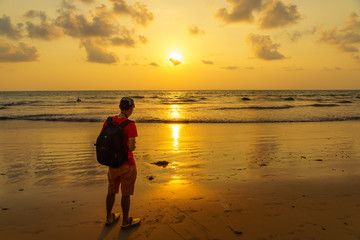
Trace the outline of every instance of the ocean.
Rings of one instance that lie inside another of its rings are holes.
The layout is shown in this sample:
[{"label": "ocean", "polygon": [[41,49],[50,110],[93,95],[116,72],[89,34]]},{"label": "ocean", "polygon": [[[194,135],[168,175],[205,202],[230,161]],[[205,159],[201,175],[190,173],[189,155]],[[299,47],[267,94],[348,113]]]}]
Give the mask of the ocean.
[{"label": "ocean", "polygon": [[135,110],[131,118],[140,123],[261,123],[284,122],[315,122],[360,120],[360,90],[252,90],[220,90],[208,91],[204,90],[172,91],[158,90],[160,91],[34,91],[0,92],[0,120],[12,120],[10,119],[41,121],[88,122],[102,122],[108,117],[119,113],[119,100],[124,96],[129,96],[135,99]]}]

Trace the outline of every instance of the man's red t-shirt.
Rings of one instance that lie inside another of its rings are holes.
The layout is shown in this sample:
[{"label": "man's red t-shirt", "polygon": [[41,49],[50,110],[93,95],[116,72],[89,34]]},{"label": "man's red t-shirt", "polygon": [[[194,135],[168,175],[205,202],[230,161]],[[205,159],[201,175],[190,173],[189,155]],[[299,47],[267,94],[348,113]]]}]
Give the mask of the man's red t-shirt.
[{"label": "man's red t-shirt", "polygon": [[[128,138],[134,138],[138,136],[136,126],[134,122],[130,122],[124,129],[123,131],[124,135],[124,141],[126,141],[128,145]],[[125,164],[130,165],[134,165],[135,163],[135,162],[132,151],[128,151],[128,157],[129,161],[124,163]],[[113,123],[114,122],[116,122],[119,124],[120,124],[129,118],[124,117],[120,117],[117,115],[112,118]],[[103,130],[106,125],[107,127],[107,120],[106,120],[101,131]]]}]

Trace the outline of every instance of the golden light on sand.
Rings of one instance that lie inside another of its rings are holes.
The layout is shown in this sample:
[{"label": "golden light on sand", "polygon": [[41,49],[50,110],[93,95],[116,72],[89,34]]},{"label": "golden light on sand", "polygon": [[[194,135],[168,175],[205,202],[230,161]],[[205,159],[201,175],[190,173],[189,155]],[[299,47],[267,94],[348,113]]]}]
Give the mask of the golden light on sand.
[{"label": "golden light on sand", "polygon": [[176,66],[182,64],[183,62],[183,56],[181,52],[176,50],[175,50],[171,52],[170,52],[167,58],[167,60],[172,66]]},{"label": "golden light on sand", "polygon": [[174,151],[177,152],[179,151],[178,145],[179,143],[179,137],[181,125],[177,124],[172,124],[174,125],[171,125],[172,130],[173,146]]}]

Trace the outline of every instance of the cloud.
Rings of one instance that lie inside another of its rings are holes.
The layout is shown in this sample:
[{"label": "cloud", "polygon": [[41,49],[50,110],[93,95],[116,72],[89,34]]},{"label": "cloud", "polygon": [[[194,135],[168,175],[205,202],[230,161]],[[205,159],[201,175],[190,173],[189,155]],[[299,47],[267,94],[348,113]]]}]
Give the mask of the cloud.
[{"label": "cloud", "polygon": [[3,35],[11,39],[20,39],[22,36],[21,31],[22,33],[22,28],[23,24],[17,24],[16,26],[12,24],[9,16],[3,15],[2,19],[1,17],[0,20],[0,35]]},{"label": "cloud", "polygon": [[[326,30],[321,32],[320,42],[326,43],[334,46],[344,52],[350,52],[352,53],[359,52],[360,42],[360,25],[359,16],[354,12],[350,14],[350,15],[348,20],[343,28],[339,30],[336,27],[331,30]],[[355,58],[357,56],[352,56]]]},{"label": "cloud", "polygon": [[239,68],[236,66],[226,66],[228,67],[223,67],[220,69],[231,70],[236,70]]},{"label": "cloud", "polygon": [[283,67],[283,70],[288,71],[303,71],[304,69],[303,68],[291,67]]},{"label": "cloud", "polygon": [[61,5],[61,10],[58,11],[60,11],[65,9],[68,10],[75,10],[77,9],[75,5],[74,6],[73,1],[69,0],[62,0]]},{"label": "cloud", "polygon": [[28,37],[31,38],[36,38],[46,40],[50,40],[58,38],[62,36],[62,31],[54,25],[48,22],[46,13],[43,11],[36,11],[32,10],[27,12],[24,16],[24,17],[29,18],[39,18],[41,22],[40,24],[35,24],[29,21],[26,22],[26,28],[28,33]]},{"label": "cloud", "polygon": [[170,62],[175,66],[182,64],[182,62],[173,58],[169,58],[168,61]]},{"label": "cloud", "polygon": [[273,43],[270,37],[271,36],[265,35],[249,34],[248,39],[256,56],[261,59],[266,60],[280,60],[285,58],[284,54],[279,53],[277,49],[281,45]]},{"label": "cloud", "polygon": [[130,37],[116,37],[111,39],[113,45],[129,47],[135,47],[136,42],[135,41],[135,40]]},{"label": "cloud", "polygon": [[113,9],[115,13],[123,15],[127,15],[131,17],[133,19],[139,24],[143,26],[147,26],[154,18],[154,17],[153,13],[148,10],[146,5],[142,4],[143,3],[137,2],[132,5],[127,4],[124,0],[109,0],[111,1],[113,5]]},{"label": "cloud", "polygon": [[189,28],[188,30],[190,35],[196,36],[205,34],[205,31],[204,31],[200,29],[196,26],[192,26],[194,27],[189,27]]},{"label": "cloud", "polygon": [[245,22],[250,22],[254,21],[254,17],[253,12],[256,11],[260,11],[262,7],[262,0],[227,0],[227,3],[231,5],[231,8],[229,12],[229,10],[225,8],[220,8],[217,12],[215,16],[221,20],[226,23]]},{"label": "cloud", "polygon": [[[126,0],[108,0],[111,5],[102,4],[97,0],[62,0],[55,19],[50,19],[47,15],[45,11],[30,10],[22,16],[26,19],[24,23],[15,25],[11,23],[10,17],[3,15],[0,19],[0,35],[4,36],[13,40],[17,40],[26,37],[34,39],[51,40],[64,36],[64,35],[79,39],[81,47],[85,48],[87,55],[87,60],[91,62],[106,63],[113,63],[119,60],[113,53],[107,53],[106,48],[110,46],[131,47],[135,47],[139,43],[146,44],[150,41],[144,36],[138,34],[135,27],[139,25],[146,26],[154,19],[153,13],[148,10],[147,6],[141,3],[128,4]],[[89,4],[94,3],[98,3],[96,7],[91,7],[88,14],[84,13],[82,9],[76,8],[80,1]],[[5,53],[4,46],[2,46],[3,55]],[[130,18],[123,21],[124,16]],[[24,44],[20,46],[25,50]],[[16,49],[13,45],[11,49]],[[18,49],[21,49],[19,44]]]},{"label": "cloud", "polygon": [[340,67],[334,67],[330,68],[328,67],[324,67],[323,70],[328,71],[339,71],[344,70]]},{"label": "cloud", "polygon": [[296,23],[300,18],[300,15],[297,9],[297,6],[291,3],[285,4],[278,0],[272,0],[267,2],[266,6],[259,20],[260,26],[260,28],[265,29],[267,29],[281,27],[292,24]]},{"label": "cloud", "polygon": [[24,43],[19,43],[19,45],[17,46],[0,42],[0,62],[26,62],[33,61],[37,60],[38,56],[37,50],[35,47],[31,47]]},{"label": "cloud", "polygon": [[88,4],[97,2],[99,0],[78,0],[80,1]]},{"label": "cloud", "polygon": [[213,61],[203,60],[201,60],[203,63],[208,65],[212,65],[215,63]]},{"label": "cloud", "polygon": [[297,9],[297,5],[289,3],[286,4],[279,0],[226,0],[227,3],[231,5],[230,10],[224,8],[220,8],[215,15],[215,17],[228,24],[231,23],[238,23],[242,22],[249,23],[256,21],[256,14],[261,15],[258,18],[258,24],[261,29],[268,29],[282,27],[292,24],[296,23],[301,18],[300,14]]},{"label": "cloud", "polygon": [[112,53],[108,53],[105,49],[92,41],[88,39],[86,40],[81,41],[81,47],[82,45],[85,49],[87,53],[87,61],[92,62],[98,63],[111,64],[117,62],[118,60],[117,56]]},{"label": "cloud", "polygon": [[145,36],[139,35],[139,39],[141,43],[146,44],[149,42],[147,38]]},{"label": "cloud", "polygon": [[78,38],[95,37],[109,37],[117,32],[118,28],[110,18],[110,15],[107,15],[103,12],[106,12],[106,7],[102,6],[102,8],[98,8],[96,14],[89,19],[84,15],[80,14],[76,14],[75,11],[71,10],[64,9],[60,10],[60,16],[58,16],[55,23],[59,27],[63,28],[64,33],[72,37]]},{"label": "cloud", "polygon": [[152,62],[149,64],[150,66],[159,67],[159,65],[157,63],[153,62]]},{"label": "cloud", "polygon": [[316,33],[317,31],[317,27],[313,27],[310,29],[305,31],[299,32],[301,31],[296,31],[296,30],[292,32],[283,32],[286,36],[291,42],[297,42],[305,35],[312,35]]},{"label": "cloud", "polygon": [[131,48],[135,47],[136,43],[136,42],[132,36],[132,34],[127,28],[123,27],[120,31],[121,31],[121,36],[119,37],[115,37],[111,39],[112,44],[114,45],[127,47],[131,47]]}]

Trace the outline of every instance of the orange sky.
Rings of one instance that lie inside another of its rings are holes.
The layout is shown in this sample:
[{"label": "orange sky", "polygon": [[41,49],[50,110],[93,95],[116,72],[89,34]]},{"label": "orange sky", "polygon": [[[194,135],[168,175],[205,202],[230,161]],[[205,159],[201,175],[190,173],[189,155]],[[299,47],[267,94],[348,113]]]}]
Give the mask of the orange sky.
[{"label": "orange sky", "polygon": [[209,1],[205,0],[189,1],[160,0],[142,1],[118,0],[1,0],[0,8],[0,90],[113,90],[132,89],[136,90],[169,89],[179,90],[184,89],[360,89],[360,0],[335,1],[313,0],[227,0]]}]

